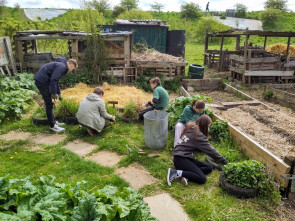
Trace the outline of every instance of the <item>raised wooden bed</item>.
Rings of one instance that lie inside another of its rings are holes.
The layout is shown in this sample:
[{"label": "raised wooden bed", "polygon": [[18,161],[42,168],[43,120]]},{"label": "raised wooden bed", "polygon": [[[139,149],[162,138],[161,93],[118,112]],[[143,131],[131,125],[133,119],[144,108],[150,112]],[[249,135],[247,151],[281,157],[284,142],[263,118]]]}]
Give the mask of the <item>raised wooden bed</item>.
[{"label": "raised wooden bed", "polygon": [[292,88],[294,92],[295,92],[295,84],[290,84],[286,85],[271,85],[267,87],[267,88],[272,90],[275,94],[276,96],[271,100],[283,106],[289,107],[295,110],[295,93],[293,93],[291,92],[292,91],[288,92],[288,89]]}]

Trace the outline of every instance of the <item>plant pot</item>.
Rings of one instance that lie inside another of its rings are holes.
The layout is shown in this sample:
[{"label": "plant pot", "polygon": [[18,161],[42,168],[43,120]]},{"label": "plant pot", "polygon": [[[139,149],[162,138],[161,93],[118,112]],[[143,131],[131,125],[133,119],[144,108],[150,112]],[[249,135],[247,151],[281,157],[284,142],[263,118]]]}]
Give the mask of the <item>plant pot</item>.
[{"label": "plant pot", "polygon": [[222,189],[230,194],[235,196],[238,198],[253,198],[259,195],[259,189],[253,188],[244,188],[233,185],[229,182],[227,181],[226,176],[225,178],[223,171],[220,175],[219,184]]},{"label": "plant pot", "polygon": [[42,118],[41,119],[40,114],[37,114],[32,117],[33,121],[33,124],[36,125],[49,125],[48,119],[46,118]]},{"label": "plant pot", "polygon": [[132,119],[126,118],[122,116],[119,115],[118,118],[119,119],[124,122],[128,123],[133,122],[134,123],[138,122],[138,119]]},{"label": "plant pot", "polygon": [[216,169],[220,171],[222,171],[224,166],[223,164],[219,164],[214,161],[211,157],[207,156],[205,161],[208,163],[211,163],[209,164],[213,165],[214,169]]}]

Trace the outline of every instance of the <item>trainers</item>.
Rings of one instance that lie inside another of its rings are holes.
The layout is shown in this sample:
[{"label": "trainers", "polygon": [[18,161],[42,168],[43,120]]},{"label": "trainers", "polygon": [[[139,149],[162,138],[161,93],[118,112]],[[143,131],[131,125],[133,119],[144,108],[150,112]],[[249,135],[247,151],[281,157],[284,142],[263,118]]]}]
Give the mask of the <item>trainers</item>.
[{"label": "trainers", "polygon": [[167,182],[169,186],[171,186],[171,182],[175,179],[178,178],[177,171],[177,170],[170,168],[168,170],[167,178]]},{"label": "trainers", "polygon": [[65,125],[65,123],[61,123],[57,121],[56,122],[57,126],[59,127]]},{"label": "trainers", "polygon": [[181,177],[180,182],[182,185],[183,186],[187,186],[188,185],[188,181],[185,177]]},{"label": "trainers", "polygon": [[97,136],[97,135],[94,130],[90,129],[87,128],[88,133],[92,136]]},{"label": "trainers", "polygon": [[56,124],[52,127],[50,127],[50,131],[51,130],[57,133],[63,132],[65,129],[60,127]]}]

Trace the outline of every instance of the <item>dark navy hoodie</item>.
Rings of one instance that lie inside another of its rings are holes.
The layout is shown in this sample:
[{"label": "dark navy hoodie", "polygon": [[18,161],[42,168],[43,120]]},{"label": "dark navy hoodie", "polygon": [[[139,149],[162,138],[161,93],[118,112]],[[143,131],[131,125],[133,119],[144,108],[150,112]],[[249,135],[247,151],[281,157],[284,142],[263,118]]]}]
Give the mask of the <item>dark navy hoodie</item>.
[{"label": "dark navy hoodie", "polygon": [[58,57],[55,62],[51,62],[44,65],[43,65],[35,75],[34,80],[41,83],[49,86],[51,94],[60,94],[60,90],[58,80],[68,72],[67,61],[65,57]]}]

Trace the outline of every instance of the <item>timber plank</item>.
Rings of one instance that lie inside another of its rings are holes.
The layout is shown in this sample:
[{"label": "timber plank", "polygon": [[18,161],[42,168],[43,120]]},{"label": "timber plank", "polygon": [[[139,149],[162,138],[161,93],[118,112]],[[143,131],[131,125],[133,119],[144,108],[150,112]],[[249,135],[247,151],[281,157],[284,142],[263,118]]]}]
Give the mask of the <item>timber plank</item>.
[{"label": "timber plank", "polygon": [[246,70],[245,75],[246,76],[293,76],[294,71],[277,71],[273,70],[265,71],[254,71]]}]

